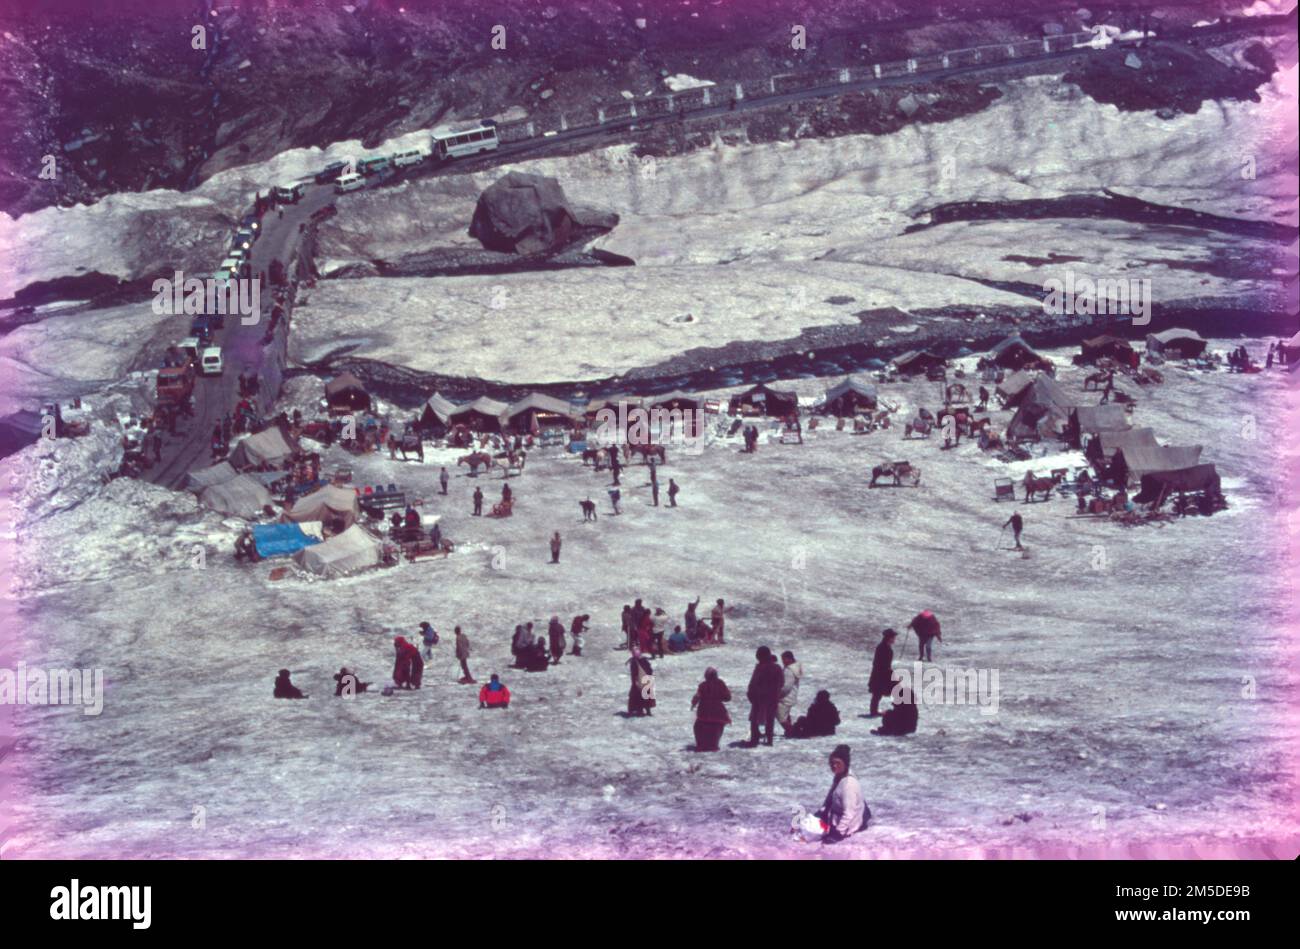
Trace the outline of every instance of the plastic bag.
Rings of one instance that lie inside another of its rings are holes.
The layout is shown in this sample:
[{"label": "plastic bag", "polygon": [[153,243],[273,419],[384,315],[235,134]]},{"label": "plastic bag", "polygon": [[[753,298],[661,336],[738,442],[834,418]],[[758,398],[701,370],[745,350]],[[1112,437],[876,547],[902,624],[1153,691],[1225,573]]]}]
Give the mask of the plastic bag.
[{"label": "plastic bag", "polygon": [[792,834],[801,841],[807,843],[813,843],[821,841],[824,835],[829,829],[829,825],[814,814],[805,813],[802,817],[796,815],[792,822]]}]

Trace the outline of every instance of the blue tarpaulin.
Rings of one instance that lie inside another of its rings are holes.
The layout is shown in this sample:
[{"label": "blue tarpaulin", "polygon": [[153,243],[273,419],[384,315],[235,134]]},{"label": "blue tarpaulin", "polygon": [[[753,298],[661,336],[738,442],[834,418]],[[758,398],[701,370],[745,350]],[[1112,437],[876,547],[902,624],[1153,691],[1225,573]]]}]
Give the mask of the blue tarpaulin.
[{"label": "blue tarpaulin", "polygon": [[254,525],[252,529],[255,546],[260,557],[265,558],[291,555],[308,546],[319,543],[318,539],[305,534],[298,523],[281,523],[283,524]]}]

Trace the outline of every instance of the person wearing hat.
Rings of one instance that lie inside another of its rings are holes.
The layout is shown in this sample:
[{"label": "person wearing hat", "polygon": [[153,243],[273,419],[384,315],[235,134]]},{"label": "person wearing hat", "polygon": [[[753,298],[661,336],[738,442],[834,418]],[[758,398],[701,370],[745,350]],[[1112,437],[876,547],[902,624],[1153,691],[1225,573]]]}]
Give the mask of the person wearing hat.
[{"label": "person wearing hat", "polygon": [[883,631],[881,640],[875,650],[868,684],[871,697],[869,717],[879,717],[879,703],[882,697],[889,694],[892,689],[893,677],[892,667],[893,661],[893,647],[897,634],[895,630],[890,628]]},{"label": "person wearing hat", "polygon": [[715,668],[709,666],[704,673],[704,677],[691,701],[691,708],[697,711],[694,726],[697,752],[718,751],[723,732],[731,720],[724,703],[731,701],[731,694]]},{"label": "person wearing hat", "polygon": [[490,681],[481,688],[479,695],[479,708],[507,708],[510,701],[510,692],[504,683],[500,682],[498,674],[491,674]]},{"label": "person wearing hat", "polygon": [[844,839],[867,827],[870,817],[870,812],[864,801],[858,779],[850,772],[851,752],[848,745],[838,745],[829,757],[829,766],[834,778],[822,808],[816,814],[828,827],[823,839],[823,843],[833,843]]},{"label": "person wearing hat", "polygon": [[290,682],[290,669],[280,669],[274,685],[274,697],[286,699],[302,699],[308,697]]}]

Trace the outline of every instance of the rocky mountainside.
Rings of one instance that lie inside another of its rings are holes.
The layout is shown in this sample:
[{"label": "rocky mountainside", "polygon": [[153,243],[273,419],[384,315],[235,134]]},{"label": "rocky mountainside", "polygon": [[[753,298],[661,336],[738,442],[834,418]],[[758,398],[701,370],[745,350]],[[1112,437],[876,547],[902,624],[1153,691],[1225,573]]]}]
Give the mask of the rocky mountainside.
[{"label": "rocky mountainside", "polygon": [[[87,202],[110,192],[191,187],[224,169],[265,159],[286,149],[358,138],[368,147],[392,136],[458,118],[528,115],[551,121],[561,112],[667,91],[664,79],[681,75],[720,81],[894,59],[916,52],[996,42],[1099,22],[1136,27],[1148,18],[1125,3],[1080,8],[1076,1],[1025,0],[1011,13],[1000,0],[963,0],[942,4],[893,0],[565,0],[354,0],[116,0],[110,5],[94,0],[2,0],[0,10],[0,209],[14,215],[49,206]],[[1222,0],[1151,4],[1165,22],[1187,23],[1223,12]],[[794,26],[806,29],[806,49],[791,48]],[[504,29],[505,49],[493,48],[494,28]]]}]

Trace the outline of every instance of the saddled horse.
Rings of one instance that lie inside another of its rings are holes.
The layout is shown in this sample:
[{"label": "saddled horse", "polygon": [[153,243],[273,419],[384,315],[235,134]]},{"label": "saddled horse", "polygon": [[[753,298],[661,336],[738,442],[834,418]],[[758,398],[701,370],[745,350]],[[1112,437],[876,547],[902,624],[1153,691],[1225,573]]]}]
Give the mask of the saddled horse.
[{"label": "saddled horse", "polygon": [[1044,501],[1049,500],[1053,490],[1060,480],[1060,475],[1056,476],[1041,478],[1036,477],[1032,471],[1028,471],[1023,482],[1026,494],[1025,503],[1032,501],[1035,494],[1042,493]]},{"label": "saddled horse", "polygon": [[481,451],[477,451],[460,457],[457,462],[458,466],[467,464],[470,468],[470,476],[476,476],[478,468],[482,465],[489,473],[493,466],[497,463],[490,453]]}]

